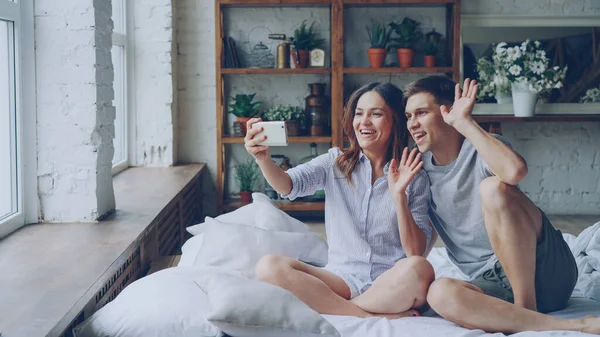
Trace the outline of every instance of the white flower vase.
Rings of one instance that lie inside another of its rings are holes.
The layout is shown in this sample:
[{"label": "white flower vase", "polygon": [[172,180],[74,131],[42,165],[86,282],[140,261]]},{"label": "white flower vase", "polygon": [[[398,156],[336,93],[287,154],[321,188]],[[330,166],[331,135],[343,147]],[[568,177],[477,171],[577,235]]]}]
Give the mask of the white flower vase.
[{"label": "white flower vase", "polygon": [[512,94],[514,114],[517,117],[530,117],[534,116],[535,108],[537,101],[537,93],[529,88],[529,84],[525,82],[526,83],[512,83]]},{"label": "white flower vase", "polygon": [[513,104],[513,100],[512,95],[508,95],[504,93],[498,93],[494,96],[497,102],[497,104]]}]

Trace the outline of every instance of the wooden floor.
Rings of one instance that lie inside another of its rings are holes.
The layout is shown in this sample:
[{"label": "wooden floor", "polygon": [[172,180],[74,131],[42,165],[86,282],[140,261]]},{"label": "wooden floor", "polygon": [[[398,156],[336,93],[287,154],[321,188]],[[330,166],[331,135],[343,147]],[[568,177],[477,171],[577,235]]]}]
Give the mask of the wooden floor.
[{"label": "wooden floor", "polygon": [[[580,233],[586,228],[592,225],[600,220],[600,215],[548,215],[549,220],[551,221],[555,228],[560,230],[564,233],[576,235]],[[326,239],[326,237],[324,221],[311,219],[307,220],[303,220],[299,218],[306,223],[317,233]],[[435,246],[440,247],[444,246],[443,242],[439,238]]]}]

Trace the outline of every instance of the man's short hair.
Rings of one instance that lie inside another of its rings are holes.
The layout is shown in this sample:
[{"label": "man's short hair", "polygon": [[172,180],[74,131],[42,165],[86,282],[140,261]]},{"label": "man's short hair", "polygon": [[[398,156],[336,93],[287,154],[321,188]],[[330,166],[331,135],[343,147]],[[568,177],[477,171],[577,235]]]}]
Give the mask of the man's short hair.
[{"label": "man's short hair", "polygon": [[425,77],[412,82],[407,85],[404,90],[404,97],[407,99],[414,95],[425,92],[430,93],[435,99],[437,104],[451,105],[454,101],[456,83],[453,80],[446,76],[440,75],[434,75]]}]

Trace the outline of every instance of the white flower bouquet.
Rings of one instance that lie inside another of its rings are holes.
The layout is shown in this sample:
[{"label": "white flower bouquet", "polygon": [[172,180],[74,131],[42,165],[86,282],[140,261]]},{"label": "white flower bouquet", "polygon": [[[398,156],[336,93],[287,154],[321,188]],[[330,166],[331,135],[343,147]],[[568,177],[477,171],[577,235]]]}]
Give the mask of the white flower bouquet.
[{"label": "white flower bouquet", "polygon": [[549,60],[539,41],[534,41],[526,40],[519,46],[507,47],[507,44],[503,42],[498,44],[495,48],[493,57],[495,62],[507,77],[510,83],[518,83],[528,85],[529,89],[541,95],[549,93],[553,89],[561,88],[567,71],[567,66],[561,70],[559,66],[549,67]]},{"label": "white flower bouquet", "polygon": [[477,98],[481,100],[487,97],[485,96],[492,97],[499,95],[506,96],[511,96],[511,85],[503,70],[499,68],[498,62],[494,62],[490,61],[486,58],[480,58],[477,62],[478,79],[480,84],[480,90],[478,91]]},{"label": "white flower bouquet", "polygon": [[600,103],[600,87],[598,88],[592,88],[587,90],[585,95],[580,98],[580,102],[583,103]]}]

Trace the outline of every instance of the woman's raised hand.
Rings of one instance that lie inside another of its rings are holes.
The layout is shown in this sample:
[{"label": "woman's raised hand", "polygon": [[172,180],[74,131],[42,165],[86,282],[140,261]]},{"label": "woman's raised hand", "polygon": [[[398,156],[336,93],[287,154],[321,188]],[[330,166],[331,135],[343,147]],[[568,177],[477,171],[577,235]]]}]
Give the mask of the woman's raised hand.
[{"label": "woman's raised hand", "polygon": [[422,167],[423,163],[421,160],[421,155],[416,147],[411,151],[409,155],[407,146],[403,151],[400,163],[398,163],[396,159],[392,159],[388,174],[388,186],[394,199],[400,196],[404,196],[407,187],[414,177]]},{"label": "woman's raised hand", "polygon": [[248,153],[254,157],[258,161],[262,161],[266,159],[270,159],[270,155],[268,150],[268,146],[257,145],[267,139],[266,134],[258,138],[253,137],[264,129],[262,128],[253,129],[252,125],[262,120],[259,118],[252,118],[247,122],[246,127],[247,130],[245,138],[245,147]]}]

